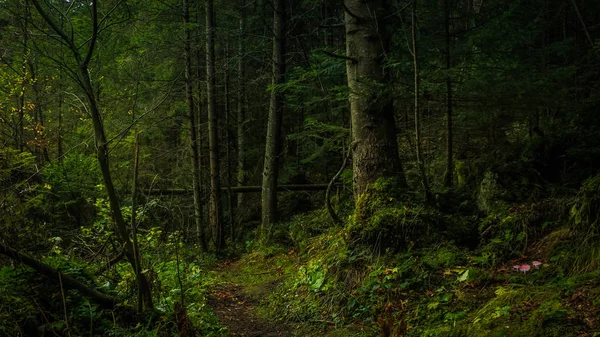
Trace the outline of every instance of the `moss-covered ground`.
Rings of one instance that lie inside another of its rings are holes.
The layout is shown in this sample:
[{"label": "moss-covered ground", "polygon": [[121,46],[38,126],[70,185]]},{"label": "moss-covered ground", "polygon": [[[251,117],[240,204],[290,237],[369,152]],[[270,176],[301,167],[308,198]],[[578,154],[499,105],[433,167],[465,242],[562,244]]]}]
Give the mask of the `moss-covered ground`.
[{"label": "moss-covered ground", "polygon": [[351,212],[345,225],[332,225],[325,210],[318,210],[300,215],[280,225],[274,232],[276,240],[284,244],[257,246],[231,265],[215,272],[220,283],[238,285],[243,295],[257,305],[254,311],[276,324],[284,324],[297,336],[505,336],[600,336],[600,246],[597,234],[597,197],[589,181],[575,199],[549,198],[532,202],[500,203],[488,214],[461,212],[445,213],[438,207],[387,198],[382,200],[376,194],[360,208]]}]

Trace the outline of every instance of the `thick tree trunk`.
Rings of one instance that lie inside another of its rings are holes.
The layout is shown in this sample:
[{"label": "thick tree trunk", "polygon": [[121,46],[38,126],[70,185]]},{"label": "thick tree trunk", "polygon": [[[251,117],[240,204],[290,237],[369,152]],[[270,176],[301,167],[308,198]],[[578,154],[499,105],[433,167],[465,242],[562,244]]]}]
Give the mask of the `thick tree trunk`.
[{"label": "thick tree trunk", "polygon": [[345,0],[345,17],[347,58],[347,75],[350,92],[350,102],[352,122],[354,189],[355,200],[366,191],[368,185],[380,178],[392,178],[396,180],[401,188],[406,187],[406,181],[399,157],[393,110],[393,103],[390,95],[385,93],[387,77],[383,69],[383,62],[388,44],[388,38],[383,20],[389,13],[382,0]]},{"label": "thick tree trunk", "polygon": [[200,164],[199,155],[198,132],[197,128],[195,106],[193,94],[193,80],[191,54],[191,32],[188,25],[190,23],[189,6],[188,0],[183,0],[184,24],[186,24],[185,33],[184,51],[185,61],[186,94],[188,109],[188,118],[190,125],[190,143],[193,181],[194,207],[194,218],[201,252],[207,252],[207,246],[205,232],[202,222],[202,206]]},{"label": "thick tree trunk", "polygon": [[89,76],[88,65],[92,57],[98,37],[98,32],[97,1],[92,2],[92,35],[90,39],[87,53],[84,58],[78,48],[74,43],[56,24],[40,5],[39,0],[32,0],[34,5],[42,17],[63,40],[72,52],[75,59],[78,65],[78,71],[80,78],[80,84],[86,96],[89,107],[93,125],[97,153],[97,157],[104,182],[117,232],[124,246],[125,255],[136,273],[139,284],[143,286],[138,290],[143,294],[145,305],[147,309],[153,309],[152,297],[149,283],[144,274],[135,266],[139,264],[138,256],[134,253],[139,249],[135,247],[130,238],[130,232],[121,212],[120,205],[114,186],[110,170],[108,152],[108,143],[104,133],[104,129],[92,82]]},{"label": "thick tree trunk", "polygon": [[[239,33],[238,60],[238,76],[237,99],[237,186],[243,186],[247,184],[245,138],[244,132],[246,113],[246,104],[245,75],[246,31],[247,10],[246,9],[246,0],[241,0],[240,7]],[[241,207],[243,200],[243,194],[238,194],[237,201],[237,208]]]},{"label": "thick tree trunk", "polygon": [[417,4],[417,0],[413,0],[412,9],[412,35],[414,78],[414,107],[416,151],[417,164],[420,172],[424,191],[425,201],[430,202],[432,197],[422,155],[421,144],[421,118],[419,102],[420,90],[420,72],[418,54],[416,12]]},{"label": "thick tree trunk", "polygon": [[221,251],[224,245],[224,237],[223,232],[222,217],[220,177],[220,170],[218,140],[218,118],[216,108],[216,98],[215,89],[216,85],[215,68],[215,48],[214,44],[215,38],[215,29],[213,0],[206,0],[206,41],[207,95],[208,124],[209,136],[210,178],[211,184],[209,206],[209,220],[212,230],[212,238],[217,252]]},{"label": "thick tree trunk", "polygon": [[284,99],[283,95],[278,86],[285,82],[285,40],[286,0],[274,0],[273,47],[273,58],[272,87],[269,111],[262,183],[262,235],[265,235],[270,225],[278,220],[277,192],[277,188],[279,172],[279,159],[281,151],[282,117],[283,117]]}]

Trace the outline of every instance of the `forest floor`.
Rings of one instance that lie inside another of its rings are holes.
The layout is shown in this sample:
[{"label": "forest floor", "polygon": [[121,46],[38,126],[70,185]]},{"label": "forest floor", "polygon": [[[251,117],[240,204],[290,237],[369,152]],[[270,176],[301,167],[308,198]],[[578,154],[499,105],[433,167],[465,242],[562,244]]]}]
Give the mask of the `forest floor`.
[{"label": "forest floor", "polygon": [[[293,336],[290,327],[280,322],[275,322],[270,320],[257,312],[257,307],[260,301],[269,294],[272,289],[274,284],[268,281],[251,284],[243,280],[243,271],[239,262],[226,261],[220,264],[215,271],[221,280],[217,286],[211,290],[208,300],[208,304],[213,308],[219,319],[221,324],[227,328],[229,336],[254,337],[289,337]],[[241,283],[237,283],[239,282],[242,275]]]}]

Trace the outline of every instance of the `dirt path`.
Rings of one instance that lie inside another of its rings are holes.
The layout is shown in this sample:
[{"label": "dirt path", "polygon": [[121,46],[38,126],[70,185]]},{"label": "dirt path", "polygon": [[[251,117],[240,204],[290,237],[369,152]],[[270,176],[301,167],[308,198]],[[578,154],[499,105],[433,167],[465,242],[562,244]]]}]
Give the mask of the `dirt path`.
[{"label": "dirt path", "polygon": [[271,322],[256,313],[256,301],[245,295],[243,287],[235,283],[225,283],[212,290],[207,302],[215,311],[222,325],[228,328],[229,336],[258,337],[292,337],[289,327]]}]

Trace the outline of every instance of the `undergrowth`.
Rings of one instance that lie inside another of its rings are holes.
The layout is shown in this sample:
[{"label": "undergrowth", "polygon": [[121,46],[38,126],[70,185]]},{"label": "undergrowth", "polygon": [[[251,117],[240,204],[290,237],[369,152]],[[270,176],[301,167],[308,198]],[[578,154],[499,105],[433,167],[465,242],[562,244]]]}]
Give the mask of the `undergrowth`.
[{"label": "undergrowth", "polygon": [[[279,226],[288,230],[291,245],[276,252],[262,253],[260,247],[240,261],[244,268],[235,279],[253,286],[262,296],[269,294],[260,307],[264,314],[278,320],[290,322],[302,336],[492,336],[600,336],[600,310],[600,251],[598,243],[598,188],[600,179],[588,180],[578,195],[571,199],[552,198],[534,202],[508,203],[486,216],[475,217],[471,214],[445,214],[438,209],[371,193],[350,217],[347,226],[331,226],[323,209],[300,215]],[[459,234],[473,230],[479,233],[472,238],[476,243],[458,240]],[[260,274],[266,268],[273,272]],[[416,239],[428,233],[428,238]]]}]

